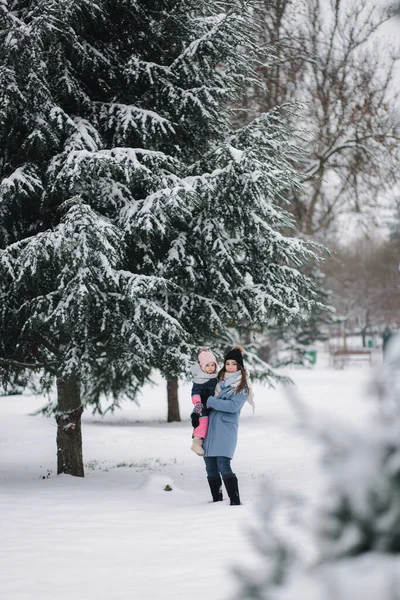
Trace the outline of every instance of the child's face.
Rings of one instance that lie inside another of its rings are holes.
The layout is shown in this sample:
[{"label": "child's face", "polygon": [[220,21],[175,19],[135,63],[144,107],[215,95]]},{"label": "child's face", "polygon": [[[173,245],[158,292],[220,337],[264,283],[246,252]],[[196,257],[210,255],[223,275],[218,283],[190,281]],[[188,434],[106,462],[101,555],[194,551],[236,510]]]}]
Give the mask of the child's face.
[{"label": "child's face", "polygon": [[213,362],[210,362],[205,365],[204,370],[207,374],[212,374],[216,372],[217,365]]},{"label": "child's face", "polygon": [[229,373],[232,373],[238,371],[238,365],[236,361],[234,360],[227,360],[225,363],[225,371]]}]

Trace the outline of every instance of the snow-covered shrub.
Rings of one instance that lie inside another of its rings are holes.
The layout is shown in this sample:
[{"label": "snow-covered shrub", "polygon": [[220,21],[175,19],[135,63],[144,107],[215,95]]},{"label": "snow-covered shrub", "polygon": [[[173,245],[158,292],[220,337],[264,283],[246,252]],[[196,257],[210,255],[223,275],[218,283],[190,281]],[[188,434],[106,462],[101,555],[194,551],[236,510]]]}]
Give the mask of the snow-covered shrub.
[{"label": "snow-covered shrub", "polygon": [[[291,398],[298,411],[304,427],[321,441],[324,450],[322,464],[327,482],[325,492],[319,500],[314,526],[317,559],[307,566],[297,560],[278,584],[270,576],[272,564],[288,551],[290,540],[281,535],[279,546],[274,544],[273,527],[268,514],[264,520],[262,535],[269,537],[269,543],[256,546],[264,562],[258,576],[242,575],[241,599],[275,600],[350,600],[361,598],[368,600],[398,600],[400,585],[400,334],[391,341],[384,363],[375,377],[372,386],[377,408],[368,425],[356,430],[336,421],[309,414],[296,395],[291,393]],[[275,547],[272,553],[265,549]]]}]

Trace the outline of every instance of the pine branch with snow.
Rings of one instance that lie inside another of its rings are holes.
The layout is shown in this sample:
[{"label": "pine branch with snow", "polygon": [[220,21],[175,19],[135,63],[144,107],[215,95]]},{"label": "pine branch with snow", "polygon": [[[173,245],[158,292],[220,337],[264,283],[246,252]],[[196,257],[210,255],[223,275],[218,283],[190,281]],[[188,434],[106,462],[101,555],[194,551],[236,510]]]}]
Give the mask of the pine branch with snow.
[{"label": "pine branch with snow", "polygon": [[[350,600],[356,597],[397,600],[400,541],[400,473],[399,414],[400,337],[396,336],[389,348],[386,362],[377,374],[371,387],[377,402],[376,410],[368,423],[357,429],[345,423],[310,412],[293,388],[288,388],[288,397],[297,414],[300,426],[323,446],[322,466],[326,480],[325,492],[319,499],[313,525],[318,558],[309,564],[292,563],[277,587],[270,579],[271,565],[280,558],[281,548],[289,549],[289,542],[282,537],[280,546],[270,554],[256,540],[257,557],[263,561],[259,574],[247,571],[238,574],[242,585],[240,598],[251,599],[297,600],[300,596],[319,600]],[[264,518],[259,537],[273,543],[271,519],[268,513]]]}]

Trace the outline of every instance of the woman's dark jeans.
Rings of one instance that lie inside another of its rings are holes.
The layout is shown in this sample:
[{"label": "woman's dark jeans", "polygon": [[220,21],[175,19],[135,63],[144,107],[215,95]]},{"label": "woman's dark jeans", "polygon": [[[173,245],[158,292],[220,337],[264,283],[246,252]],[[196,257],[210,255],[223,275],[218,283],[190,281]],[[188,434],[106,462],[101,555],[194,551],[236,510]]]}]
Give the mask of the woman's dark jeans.
[{"label": "woman's dark jeans", "polygon": [[231,467],[231,459],[227,457],[219,456],[217,457],[204,457],[205,465],[208,477],[214,477],[220,474],[224,477],[233,474]]}]

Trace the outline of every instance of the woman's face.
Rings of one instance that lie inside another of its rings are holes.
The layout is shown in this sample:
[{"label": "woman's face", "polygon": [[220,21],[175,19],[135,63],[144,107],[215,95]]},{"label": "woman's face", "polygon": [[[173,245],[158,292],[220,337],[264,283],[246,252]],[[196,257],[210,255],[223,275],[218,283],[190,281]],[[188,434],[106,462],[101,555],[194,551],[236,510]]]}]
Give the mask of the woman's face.
[{"label": "woman's face", "polygon": [[231,373],[238,371],[238,365],[236,361],[234,360],[227,360],[225,363],[225,368],[226,372]]}]

